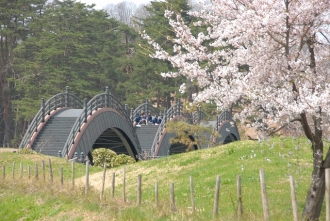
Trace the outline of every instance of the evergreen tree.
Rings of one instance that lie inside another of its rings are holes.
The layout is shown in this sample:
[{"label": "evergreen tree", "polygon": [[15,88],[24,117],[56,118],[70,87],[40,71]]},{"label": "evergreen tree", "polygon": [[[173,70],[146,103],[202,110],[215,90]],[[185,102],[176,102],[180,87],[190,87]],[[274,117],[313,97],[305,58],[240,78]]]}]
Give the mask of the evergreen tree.
[{"label": "evergreen tree", "polygon": [[11,103],[14,96],[14,86],[13,79],[15,79],[17,74],[15,64],[14,62],[15,56],[13,52],[16,47],[30,35],[29,25],[43,13],[43,8],[45,4],[46,0],[34,0],[24,1],[18,0],[16,1],[4,1],[0,2],[0,57],[1,61],[0,66],[0,98],[2,107],[1,122],[4,122],[1,128],[5,129],[0,131],[3,133],[3,140],[1,139],[4,147],[5,146],[9,147],[12,136],[12,107]]},{"label": "evergreen tree", "polygon": [[109,18],[107,13],[101,10],[96,10],[91,6],[70,0],[64,1],[55,0],[46,6],[42,17],[35,21],[31,28],[31,34],[15,51],[17,57],[16,62],[19,72],[19,77],[16,81],[16,89],[19,94],[14,102],[16,110],[16,121],[24,121],[24,124],[32,119],[39,108],[41,98],[48,98],[62,91],[68,86],[74,94],[80,97],[89,99],[98,94],[104,91],[105,86],[109,86],[111,92],[117,96],[116,88],[119,81],[123,80],[123,69],[121,59],[126,56],[125,37],[123,27],[124,26],[113,18]]},{"label": "evergreen tree", "polygon": [[[161,61],[148,57],[154,50],[143,40],[136,43],[136,53],[133,59],[134,65],[134,69],[128,80],[122,83],[123,88],[125,88],[130,92],[130,96],[126,98],[128,103],[132,103],[139,100],[142,101],[146,98],[148,98],[155,103],[157,107],[170,107],[174,96],[179,96],[177,94],[179,85],[184,82],[184,78],[175,79],[171,78],[165,78],[161,76],[161,72],[169,72],[174,70],[168,61]],[[170,53],[174,45],[172,41],[174,33],[168,22],[168,19],[164,17],[165,10],[169,9],[178,13],[180,13],[187,23],[191,23],[191,18],[187,13],[190,8],[187,0],[168,0],[163,2],[157,1],[152,1],[150,5],[145,6],[145,8],[148,12],[149,16],[145,18],[135,18],[140,30],[143,30],[155,39],[159,43],[165,47]]]}]

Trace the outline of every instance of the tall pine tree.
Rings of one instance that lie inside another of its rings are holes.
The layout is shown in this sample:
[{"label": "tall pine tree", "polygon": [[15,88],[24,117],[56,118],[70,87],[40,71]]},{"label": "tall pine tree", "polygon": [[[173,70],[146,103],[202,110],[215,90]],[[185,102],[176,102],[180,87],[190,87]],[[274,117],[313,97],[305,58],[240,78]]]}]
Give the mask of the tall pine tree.
[{"label": "tall pine tree", "polygon": [[17,76],[16,68],[14,60],[15,60],[15,55],[13,52],[17,46],[31,34],[29,27],[43,12],[43,10],[46,0],[17,0],[13,1],[0,1],[0,57],[1,61],[0,65],[0,98],[2,114],[1,115],[1,122],[3,122],[1,133],[3,133],[3,139],[0,139],[5,147],[11,146],[12,132],[12,100],[14,96],[14,85],[13,81]]},{"label": "tall pine tree", "polygon": [[[143,40],[136,43],[136,53],[133,59],[134,65],[134,69],[130,76],[129,80],[122,83],[122,87],[131,94],[127,99],[128,104],[138,101],[142,101],[146,98],[148,98],[159,107],[170,107],[172,102],[178,91],[179,86],[184,82],[184,78],[171,79],[173,78],[163,78],[159,73],[172,71],[173,69],[168,61],[161,61],[148,57],[152,52],[151,47]],[[149,15],[145,18],[135,18],[137,24],[140,30],[143,30],[159,43],[162,45],[171,53],[173,42],[174,33],[169,23],[168,19],[164,17],[165,10],[171,10],[181,15],[188,24],[191,22],[191,17],[186,13],[191,9],[187,0],[167,0],[165,1],[152,1],[151,4],[145,7]]]},{"label": "tall pine tree", "polygon": [[18,57],[16,60],[20,75],[16,82],[16,89],[19,93],[19,97],[15,102],[15,107],[17,111],[17,120],[22,119],[25,121],[31,120],[39,107],[41,98],[48,98],[64,90],[65,86],[69,86],[74,93],[82,98],[88,99],[104,91],[105,86],[110,86],[110,88],[115,88],[122,74],[115,68],[118,64],[119,58],[125,56],[126,51],[123,45],[123,36],[120,23],[114,19],[109,18],[107,14],[101,10],[96,10],[91,6],[70,0],[62,1],[55,0],[46,6],[43,16],[31,27],[32,33],[15,51]]}]

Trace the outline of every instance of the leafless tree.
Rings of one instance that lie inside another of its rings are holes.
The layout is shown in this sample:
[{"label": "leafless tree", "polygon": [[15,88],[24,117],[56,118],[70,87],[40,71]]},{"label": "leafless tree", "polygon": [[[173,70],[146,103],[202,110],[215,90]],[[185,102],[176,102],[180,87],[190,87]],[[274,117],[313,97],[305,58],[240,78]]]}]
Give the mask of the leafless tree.
[{"label": "leafless tree", "polygon": [[111,16],[109,17],[115,18],[115,19],[124,23],[130,26],[133,26],[132,17],[135,12],[136,8],[137,10],[137,5],[135,4],[136,3],[123,1],[123,2],[116,4],[108,4],[105,8],[106,12]]}]

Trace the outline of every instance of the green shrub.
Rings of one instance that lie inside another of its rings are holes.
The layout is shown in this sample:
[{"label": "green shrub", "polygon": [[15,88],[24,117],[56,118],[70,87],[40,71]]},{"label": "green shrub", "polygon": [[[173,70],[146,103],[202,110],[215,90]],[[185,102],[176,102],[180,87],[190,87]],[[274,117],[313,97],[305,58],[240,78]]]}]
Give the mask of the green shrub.
[{"label": "green shrub", "polygon": [[130,156],[124,154],[121,154],[117,155],[115,158],[114,156],[113,162],[113,166],[117,166],[125,164],[131,164],[135,163],[135,159]]},{"label": "green shrub", "polygon": [[37,154],[37,152],[29,148],[21,148],[23,149],[18,149],[17,153],[20,154]]},{"label": "green shrub", "polygon": [[94,166],[103,167],[104,163],[106,163],[106,167],[109,168],[113,167],[113,160],[117,155],[114,151],[104,148],[96,148],[92,153]]},{"label": "green shrub", "polygon": [[92,153],[94,166],[103,167],[105,161],[106,165],[106,167],[109,168],[117,166],[124,164],[131,164],[135,162],[135,159],[127,155],[123,154],[121,154],[117,155],[117,153],[111,150],[104,148],[96,148]]}]

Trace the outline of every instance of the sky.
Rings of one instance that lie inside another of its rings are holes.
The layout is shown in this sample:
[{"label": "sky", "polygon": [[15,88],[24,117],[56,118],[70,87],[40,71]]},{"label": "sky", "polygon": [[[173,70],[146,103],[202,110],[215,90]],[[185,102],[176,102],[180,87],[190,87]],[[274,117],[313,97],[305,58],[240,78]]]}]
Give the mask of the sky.
[{"label": "sky", "polygon": [[[95,4],[96,5],[95,8],[98,9],[103,9],[106,5],[111,4],[116,4],[125,1],[125,0],[76,0],[77,2],[79,1],[83,3],[85,3],[89,5],[91,4]],[[134,2],[136,5],[145,4],[151,1],[149,0],[126,0],[128,2]]]}]

